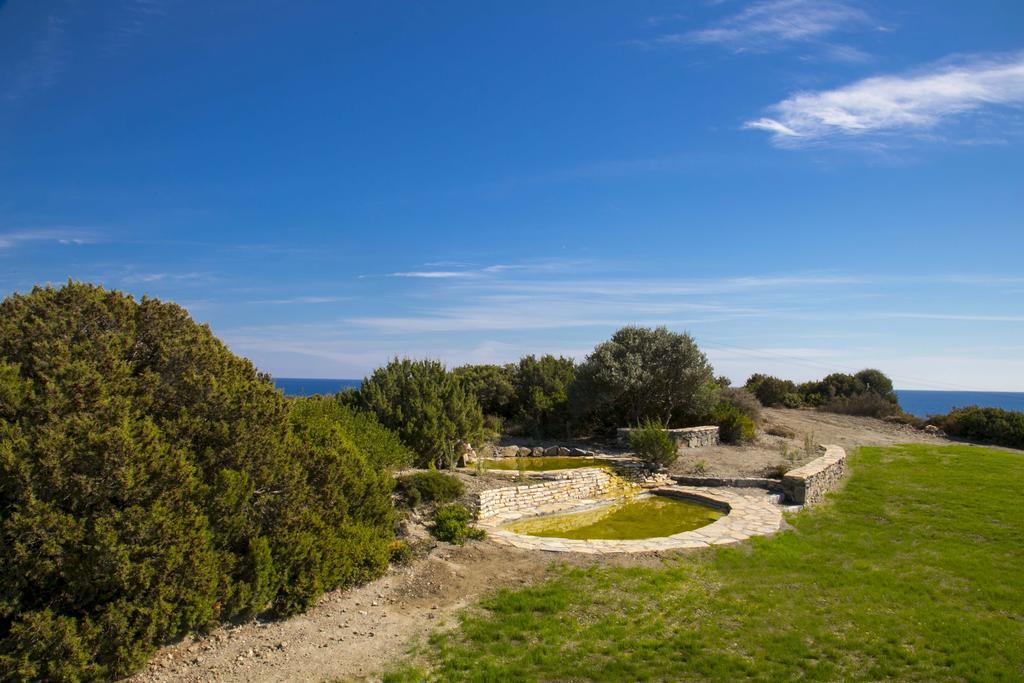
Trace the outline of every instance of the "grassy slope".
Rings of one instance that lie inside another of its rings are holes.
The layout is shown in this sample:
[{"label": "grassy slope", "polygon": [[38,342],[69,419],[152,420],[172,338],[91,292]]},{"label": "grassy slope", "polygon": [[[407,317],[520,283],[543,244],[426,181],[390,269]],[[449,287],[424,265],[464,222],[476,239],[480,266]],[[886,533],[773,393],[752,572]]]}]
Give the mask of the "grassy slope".
[{"label": "grassy slope", "polygon": [[[664,569],[614,569],[566,570],[559,578],[525,590],[500,592],[464,617],[460,630],[435,636],[429,650],[431,676],[440,679],[504,680],[571,679],[790,679],[1019,680],[1024,677],[1024,462],[1020,454],[969,447],[910,446],[863,449],[852,458],[852,477],[831,504],[792,516],[793,531],[731,549],[719,549],[668,561]],[[412,670],[395,674],[395,679],[420,677]]]}]

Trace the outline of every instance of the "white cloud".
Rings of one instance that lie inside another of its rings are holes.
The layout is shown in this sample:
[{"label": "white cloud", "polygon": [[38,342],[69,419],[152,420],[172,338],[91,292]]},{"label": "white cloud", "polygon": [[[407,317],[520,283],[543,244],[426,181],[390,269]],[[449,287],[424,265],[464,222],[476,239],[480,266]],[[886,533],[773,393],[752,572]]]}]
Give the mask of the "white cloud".
[{"label": "white cloud", "polygon": [[81,245],[95,241],[92,233],[76,229],[66,228],[48,228],[14,231],[0,234],[0,250],[13,248],[21,244],[32,242],[48,242],[66,245]]},{"label": "white cloud", "polygon": [[746,122],[744,128],[765,130],[773,134],[773,142],[782,146],[796,146],[833,139],[927,131],[949,122],[996,107],[1024,105],[1024,52],[999,57],[975,58],[957,63],[944,62],[910,75],[884,75],[865,79],[837,89],[797,93],[770,108],[772,115]]},{"label": "white cloud", "polygon": [[[827,35],[868,24],[871,18],[862,10],[851,4],[835,0],[767,0],[751,4],[741,11],[705,28],[688,32],[663,35],[646,44],[718,45],[737,52],[762,52],[776,50],[791,44],[817,41]],[[852,53],[841,51],[834,56],[848,60]]]},{"label": "white cloud", "polygon": [[327,296],[299,296],[288,298],[250,301],[249,304],[258,305],[287,305],[318,304],[333,303],[347,300],[347,297]]},{"label": "white cloud", "polygon": [[471,277],[474,273],[467,271],[408,271],[391,273],[387,277],[411,278],[434,279],[445,279],[467,277]]}]

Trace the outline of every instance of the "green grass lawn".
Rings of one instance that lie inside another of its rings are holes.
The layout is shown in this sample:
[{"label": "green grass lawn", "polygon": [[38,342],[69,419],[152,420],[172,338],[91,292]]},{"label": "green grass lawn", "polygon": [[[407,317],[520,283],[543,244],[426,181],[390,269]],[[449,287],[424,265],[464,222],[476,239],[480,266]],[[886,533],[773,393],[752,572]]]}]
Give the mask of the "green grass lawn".
[{"label": "green grass lawn", "polygon": [[410,669],[393,674],[393,681],[428,677],[443,680],[692,680],[696,679],[833,680],[1024,680],[1024,455],[969,446],[864,448],[851,457],[851,474],[844,489],[826,505],[789,517],[793,530],[733,547],[672,558],[661,569],[619,568],[564,569],[557,578],[527,589],[499,592],[465,614],[458,629],[434,636],[425,651],[427,671]]}]

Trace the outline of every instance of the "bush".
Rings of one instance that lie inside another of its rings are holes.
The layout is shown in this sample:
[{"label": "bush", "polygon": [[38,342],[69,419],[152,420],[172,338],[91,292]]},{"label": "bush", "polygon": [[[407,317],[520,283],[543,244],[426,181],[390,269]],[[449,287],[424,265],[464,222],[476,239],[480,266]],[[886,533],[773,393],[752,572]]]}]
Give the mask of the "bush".
[{"label": "bush", "polygon": [[824,411],[843,414],[881,418],[885,418],[901,412],[898,405],[872,392],[867,392],[849,397],[836,397],[823,404],[820,409]]},{"label": "bush", "polygon": [[804,403],[800,394],[795,392],[788,392],[783,395],[781,405],[784,407],[792,409],[800,408]]},{"label": "bush", "polygon": [[794,394],[798,391],[796,385],[791,381],[763,374],[754,374],[747,380],[745,388],[753,394],[763,406],[779,407],[784,405],[787,394]]},{"label": "bush", "polygon": [[927,422],[941,427],[948,435],[969,440],[989,443],[1012,448],[1024,449],[1024,412],[1007,411],[999,408],[985,408],[972,406],[955,409],[944,416],[931,416]]},{"label": "bush", "polygon": [[521,359],[513,371],[515,391],[514,417],[522,429],[536,437],[569,437],[572,432],[568,402],[568,392],[575,379],[576,366],[574,359],[544,355],[539,358],[529,355]]},{"label": "bush", "polygon": [[484,531],[470,526],[473,516],[471,512],[465,506],[457,504],[447,504],[436,509],[433,519],[433,527],[432,531],[435,537],[443,541],[460,545],[466,540],[482,540],[486,535]]},{"label": "bush", "polygon": [[758,399],[749,391],[743,388],[724,388],[719,393],[719,399],[720,403],[727,403],[733,406],[750,419],[755,424],[759,422],[761,417],[762,405]]},{"label": "bush", "polygon": [[664,424],[647,419],[641,426],[633,429],[629,433],[630,445],[635,454],[649,464],[660,466],[667,466],[673,463],[678,457],[677,444],[667,432]]},{"label": "bush", "polygon": [[383,426],[373,413],[348,405],[336,398],[314,396],[290,399],[294,426],[302,436],[301,430],[311,428],[314,423],[321,428],[339,430],[368,460],[374,466],[382,469],[396,470],[408,467],[414,462],[414,454],[401,440],[396,433]]},{"label": "bush", "polygon": [[371,377],[365,380],[359,392],[360,405],[375,413],[380,422],[397,433],[405,444],[415,452],[417,466],[454,466],[457,457],[456,448],[460,441],[479,444],[483,437],[483,415],[475,398],[438,361],[426,360],[395,359],[387,365],[374,371]]},{"label": "bush", "polygon": [[435,470],[406,474],[397,478],[395,488],[396,492],[401,496],[409,507],[416,507],[425,502],[439,504],[453,501],[465,494],[465,488],[462,482],[457,478]]},{"label": "bush", "polygon": [[719,426],[719,437],[722,442],[735,444],[751,442],[756,438],[756,424],[733,404],[723,402],[718,405],[712,415],[712,421]]},{"label": "bush", "polygon": [[0,567],[0,679],[106,679],[123,677],[139,667],[158,644],[217,622],[265,612],[292,613],[311,603],[322,591],[377,575],[386,564],[393,525],[390,476],[375,466],[341,433],[291,414],[287,400],[247,360],[234,356],[206,327],[194,323],[182,308],[144,297],[141,301],[93,286],[71,283],[61,288],[37,288],[27,295],[13,295],[0,303]]},{"label": "bush", "polygon": [[656,420],[666,425],[691,424],[710,413],[717,401],[718,387],[707,359],[689,335],[670,332],[667,328],[624,327],[616,332],[609,341],[599,344],[577,370],[577,380],[571,391],[574,412],[582,420],[607,430],[624,425],[636,425],[645,420]]},{"label": "bush", "polygon": [[764,430],[767,434],[784,438],[793,439],[797,436],[796,432],[792,429],[783,425],[770,425]]},{"label": "bush", "polygon": [[452,374],[477,400],[485,416],[493,416],[508,418],[513,416],[515,409],[516,390],[514,383],[516,372],[515,366],[481,365],[467,365],[453,369]]}]

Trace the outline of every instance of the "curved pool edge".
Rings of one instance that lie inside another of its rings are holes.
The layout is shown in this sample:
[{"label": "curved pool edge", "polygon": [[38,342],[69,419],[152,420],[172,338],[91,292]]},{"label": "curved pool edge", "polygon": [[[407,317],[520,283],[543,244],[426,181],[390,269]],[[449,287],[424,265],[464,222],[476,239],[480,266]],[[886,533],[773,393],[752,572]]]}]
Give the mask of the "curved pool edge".
[{"label": "curved pool edge", "polygon": [[[726,509],[727,513],[714,522],[702,527],[668,536],[634,540],[581,540],[532,536],[512,532],[501,527],[515,519],[501,515],[478,521],[477,526],[485,530],[493,542],[518,548],[554,552],[574,552],[588,554],[607,554],[629,552],[654,552],[703,548],[740,542],[752,537],[774,534],[782,527],[782,510],[767,499],[720,490],[711,491],[697,487],[683,486],[667,486],[650,490],[651,494],[683,498]],[[595,501],[574,501],[577,509]]]}]

